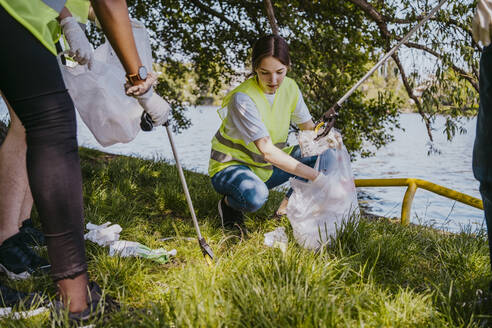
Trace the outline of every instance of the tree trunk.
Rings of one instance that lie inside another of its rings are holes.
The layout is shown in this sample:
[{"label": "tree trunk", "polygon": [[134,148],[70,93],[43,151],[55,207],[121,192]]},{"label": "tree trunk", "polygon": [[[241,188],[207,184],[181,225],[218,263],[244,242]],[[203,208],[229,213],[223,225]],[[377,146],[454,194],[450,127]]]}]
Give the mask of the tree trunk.
[{"label": "tree trunk", "polygon": [[264,0],[264,2],[268,18],[271,26],[272,32],[275,35],[279,35],[279,30],[276,19],[274,13],[273,6],[270,0]]}]

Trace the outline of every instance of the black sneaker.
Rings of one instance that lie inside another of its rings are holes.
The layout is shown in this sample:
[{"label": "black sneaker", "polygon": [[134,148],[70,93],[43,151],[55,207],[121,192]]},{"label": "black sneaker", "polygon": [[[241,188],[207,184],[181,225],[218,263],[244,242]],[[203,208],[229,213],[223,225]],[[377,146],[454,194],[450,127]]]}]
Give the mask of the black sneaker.
[{"label": "black sneaker", "polygon": [[46,299],[38,293],[25,293],[11,288],[5,285],[0,284],[0,307],[14,308],[15,310],[26,309],[40,308],[46,305]]},{"label": "black sneaker", "polygon": [[7,286],[0,284],[0,305],[3,307],[13,307],[22,302],[24,300],[23,299],[27,298],[28,294],[25,293],[20,291],[15,290]]},{"label": "black sneaker", "polygon": [[50,266],[48,262],[23,243],[21,234],[17,233],[3,242],[0,246],[0,271],[5,272],[10,279],[26,279],[33,275],[48,273]]},{"label": "black sneaker", "polygon": [[29,246],[45,246],[46,244],[45,240],[44,235],[41,231],[35,228],[31,219],[29,218],[25,220],[24,220],[21,227],[19,229],[20,232],[24,243]]},{"label": "black sneaker", "polygon": [[88,296],[88,307],[83,311],[75,313],[69,312],[64,306],[62,300],[54,301],[51,316],[52,321],[59,325],[63,325],[63,321],[68,321],[71,326],[79,327],[86,324],[97,321],[107,319],[107,314],[121,310],[119,304],[108,295],[103,295],[101,288],[94,282],[89,282],[88,287],[89,291]]},{"label": "black sneaker", "polygon": [[244,230],[244,217],[242,212],[234,209],[226,204],[225,200],[225,196],[218,202],[218,210],[221,221],[223,228],[231,230],[238,229]]}]

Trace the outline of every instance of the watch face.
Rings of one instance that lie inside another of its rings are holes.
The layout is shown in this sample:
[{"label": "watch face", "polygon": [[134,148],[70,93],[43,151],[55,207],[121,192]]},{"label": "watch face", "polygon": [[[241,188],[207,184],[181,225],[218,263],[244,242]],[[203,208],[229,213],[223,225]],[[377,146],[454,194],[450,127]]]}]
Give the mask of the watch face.
[{"label": "watch face", "polygon": [[145,80],[147,77],[147,70],[145,66],[140,66],[138,70],[138,74],[141,80]]}]

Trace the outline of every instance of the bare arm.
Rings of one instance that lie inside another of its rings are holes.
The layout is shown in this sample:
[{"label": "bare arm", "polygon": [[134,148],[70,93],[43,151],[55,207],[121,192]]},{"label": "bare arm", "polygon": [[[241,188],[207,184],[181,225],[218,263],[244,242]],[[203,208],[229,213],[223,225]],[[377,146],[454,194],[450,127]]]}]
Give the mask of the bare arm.
[{"label": "bare arm", "polygon": [[254,142],[259,151],[261,152],[265,160],[275,166],[287,172],[312,181],[315,180],[319,173],[319,172],[312,168],[298,161],[284,152],[273,144],[270,137],[264,137],[254,141]]},{"label": "bare arm", "polygon": [[71,17],[72,15],[70,11],[65,7],[64,6],[58,17],[57,18],[58,22],[59,22],[65,18],[67,17]]},{"label": "bare arm", "polygon": [[91,0],[92,6],[105,34],[121,62],[127,74],[134,74],[138,72],[138,69],[142,64],[137,51],[130,22],[127,5],[125,0]]}]

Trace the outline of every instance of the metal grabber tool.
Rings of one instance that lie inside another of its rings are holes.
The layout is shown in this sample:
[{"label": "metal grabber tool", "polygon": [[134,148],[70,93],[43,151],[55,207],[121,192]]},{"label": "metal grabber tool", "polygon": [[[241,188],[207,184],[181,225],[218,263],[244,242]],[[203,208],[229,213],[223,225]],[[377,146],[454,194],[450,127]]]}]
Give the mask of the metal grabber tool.
[{"label": "metal grabber tool", "polygon": [[[200,230],[191,199],[188,188],[178,156],[178,155],[168,121],[163,124],[166,128],[166,130],[171,146],[176,165],[181,182],[189,209],[197,235],[199,245],[207,263],[207,264],[212,265],[214,258],[214,254],[211,248],[201,234]],[[144,112],[141,118],[141,127],[143,131],[148,131],[152,130],[153,126],[152,120],[148,114]]]},{"label": "metal grabber tool", "polygon": [[417,25],[412,28],[410,32],[406,35],[383,57],[379,61],[368,73],[363,77],[339,100],[326,112],[322,115],[321,122],[316,128],[317,131],[321,126],[325,126],[323,132],[318,135],[315,140],[326,136],[334,125],[338,112],[342,107],[343,104],[353,93],[363,83],[391,56],[400,48],[400,46],[409,40],[411,36],[437,12],[447,0],[441,0],[439,4],[429,12],[429,14],[422,19]]}]

